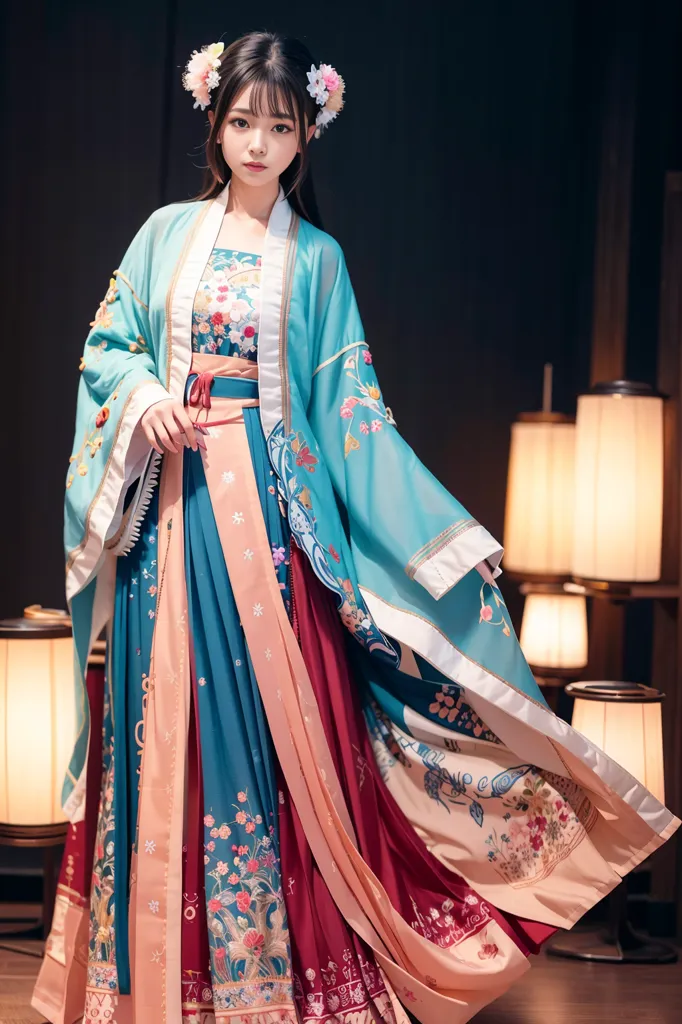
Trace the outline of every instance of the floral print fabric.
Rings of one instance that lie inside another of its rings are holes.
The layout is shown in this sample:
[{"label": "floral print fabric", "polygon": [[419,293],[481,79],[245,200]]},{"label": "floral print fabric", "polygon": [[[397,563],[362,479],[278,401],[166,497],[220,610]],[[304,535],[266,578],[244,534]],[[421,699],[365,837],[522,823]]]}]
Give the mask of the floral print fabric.
[{"label": "floral print fabric", "polygon": [[194,352],[236,356],[256,361],[260,311],[261,256],[253,253],[217,247],[212,252],[203,274],[194,302],[192,332],[192,346]]}]

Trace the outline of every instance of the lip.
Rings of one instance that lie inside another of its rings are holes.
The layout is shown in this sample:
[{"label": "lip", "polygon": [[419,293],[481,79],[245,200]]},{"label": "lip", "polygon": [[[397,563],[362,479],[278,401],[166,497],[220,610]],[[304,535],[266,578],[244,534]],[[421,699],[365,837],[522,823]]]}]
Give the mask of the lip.
[{"label": "lip", "polygon": [[250,162],[243,165],[251,170],[256,171],[266,170],[266,165],[258,162]]}]

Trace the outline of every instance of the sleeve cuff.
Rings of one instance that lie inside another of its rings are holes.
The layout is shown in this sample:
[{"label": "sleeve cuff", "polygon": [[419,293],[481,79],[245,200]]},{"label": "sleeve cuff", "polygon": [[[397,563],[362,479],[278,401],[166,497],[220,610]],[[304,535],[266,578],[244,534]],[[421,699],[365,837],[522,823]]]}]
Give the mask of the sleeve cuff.
[{"label": "sleeve cuff", "polygon": [[501,574],[500,563],[503,551],[501,546],[484,527],[477,523],[473,523],[464,530],[460,530],[448,540],[436,547],[433,553],[421,559],[415,568],[413,559],[411,570],[407,573],[425,588],[435,600],[439,600],[466,575],[473,569],[477,569],[484,580],[491,583]]}]

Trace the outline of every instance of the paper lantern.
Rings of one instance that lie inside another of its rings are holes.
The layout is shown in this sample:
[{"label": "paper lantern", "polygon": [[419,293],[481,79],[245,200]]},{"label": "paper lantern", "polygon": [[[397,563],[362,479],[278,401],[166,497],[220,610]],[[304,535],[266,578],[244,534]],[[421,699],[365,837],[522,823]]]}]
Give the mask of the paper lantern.
[{"label": "paper lantern", "polygon": [[661,803],[665,803],[663,749],[661,708],[664,695],[659,691],[643,685],[618,682],[581,682],[568,685],[565,692],[575,698],[572,725],[624,768],[649,790]]},{"label": "paper lantern", "polygon": [[578,578],[618,582],[652,582],[660,579],[663,502],[663,400],[645,385],[618,381],[596,386],[590,393],[579,397],[576,430],[575,503],[572,572]]},{"label": "paper lantern", "polygon": [[61,790],[67,765],[73,749],[75,732],[75,715],[73,681],[74,663],[72,632],[68,620],[52,620],[24,618],[0,621],[0,748],[0,823],[11,826],[34,827],[56,825],[65,821],[61,806]]},{"label": "paper lantern", "polygon": [[573,533],[573,509],[575,424],[571,417],[555,412],[523,413],[512,426],[507,489],[504,535],[504,570],[525,575],[552,576],[566,576],[570,574]]},{"label": "paper lantern", "polygon": [[581,670],[586,666],[588,657],[588,638],[586,600],[584,595],[564,592],[562,587],[548,585],[543,587],[525,586],[520,589],[526,595],[520,636],[520,645],[529,664],[536,669],[564,672]]}]

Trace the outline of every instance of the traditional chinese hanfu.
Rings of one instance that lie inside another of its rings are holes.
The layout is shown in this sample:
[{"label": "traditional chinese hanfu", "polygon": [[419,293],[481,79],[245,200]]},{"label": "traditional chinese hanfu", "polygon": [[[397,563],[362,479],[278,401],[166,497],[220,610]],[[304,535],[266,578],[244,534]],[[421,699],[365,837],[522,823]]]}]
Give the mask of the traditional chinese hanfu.
[{"label": "traditional chinese hanfu", "polygon": [[[54,921],[33,1003],[50,1021],[183,1022],[391,1024],[465,1022],[527,970],[528,957],[556,927],[569,927],[675,831],[679,822],[638,782],[548,708],[519,649],[499,586],[500,545],[436,480],[401,437],[381,391],[339,243],[295,214],[281,191],[270,215],[262,254],[216,248],[230,185],[214,200],[164,206],[145,222],[115,273],[84,345],[74,448],[66,490],[67,592],[73,617],[80,730],[65,786],[64,805],[71,822]],[[150,451],[139,423],[147,408],[168,396],[183,401],[206,447],[162,457]],[[88,651],[104,628],[109,639],[105,693],[84,687]]]}]

